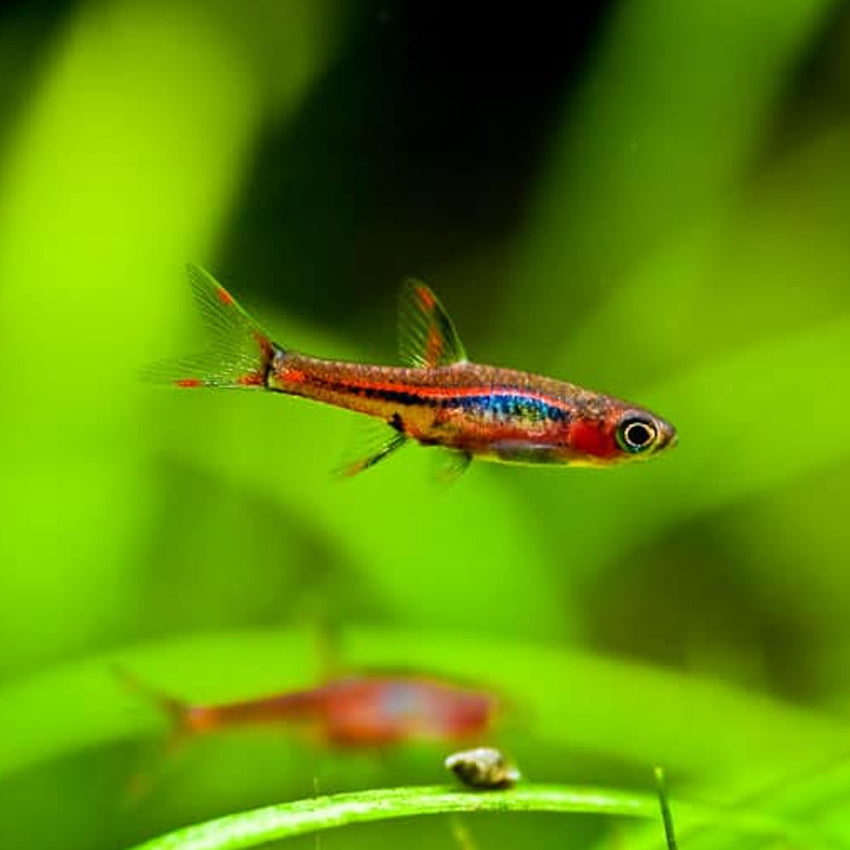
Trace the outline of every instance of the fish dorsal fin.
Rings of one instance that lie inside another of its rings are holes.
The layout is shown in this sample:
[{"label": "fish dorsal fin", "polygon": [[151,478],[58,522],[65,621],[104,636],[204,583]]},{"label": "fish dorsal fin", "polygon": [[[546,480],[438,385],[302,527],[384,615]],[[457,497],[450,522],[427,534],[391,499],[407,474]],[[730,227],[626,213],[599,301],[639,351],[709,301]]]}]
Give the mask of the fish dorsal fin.
[{"label": "fish dorsal fin", "polygon": [[407,280],[403,286],[400,299],[399,324],[399,351],[405,365],[426,368],[449,365],[467,360],[466,353],[451,319],[430,288],[419,280]]}]

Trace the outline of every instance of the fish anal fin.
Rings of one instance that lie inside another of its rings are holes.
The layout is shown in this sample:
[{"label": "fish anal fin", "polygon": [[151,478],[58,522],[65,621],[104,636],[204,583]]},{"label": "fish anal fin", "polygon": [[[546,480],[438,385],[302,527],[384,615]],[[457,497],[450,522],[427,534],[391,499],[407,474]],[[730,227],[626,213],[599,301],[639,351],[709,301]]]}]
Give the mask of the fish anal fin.
[{"label": "fish anal fin", "polygon": [[404,283],[400,298],[399,321],[399,349],[402,360],[408,366],[427,368],[454,364],[466,360],[466,352],[450,317],[430,288],[422,282],[411,279]]},{"label": "fish anal fin", "polygon": [[378,420],[368,420],[361,429],[362,433],[357,442],[357,449],[349,454],[355,459],[346,461],[336,470],[341,477],[351,477],[373,466],[398,449],[406,443],[408,439],[405,434],[397,430],[391,430],[386,423]]}]

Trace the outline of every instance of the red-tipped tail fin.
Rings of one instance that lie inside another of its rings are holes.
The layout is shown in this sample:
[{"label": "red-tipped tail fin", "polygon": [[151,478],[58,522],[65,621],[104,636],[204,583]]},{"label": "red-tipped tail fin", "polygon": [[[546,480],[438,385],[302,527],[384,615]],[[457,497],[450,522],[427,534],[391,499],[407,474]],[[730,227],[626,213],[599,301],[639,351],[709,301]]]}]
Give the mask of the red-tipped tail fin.
[{"label": "red-tipped tail fin", "polygon": [[190,264],[187,269],[195,298],[206,324],[210,343],[207,351],[201,354],[155,364],[143,372],[143,379],[157,383],[167,383],[183,388],[207,387],[230,388],[266,387],[267,378],[276,349],[270,338],[235,300],[226,289],[201,267]]},{"label": "red-tipped tail fin", "polygon": [[114,666],[113,671],[116,676],[127,689],[142,695],[149,702],[158,708],[169,720],[171,727],[171,744],[175,745],[183,738],[195,730],[192,718],[192,708],[188,703],[161,692],[150,686],[122,667]]},{"label": "red-tipped tail fin", "polygon": [[126,797],[125,802],[132,805],[148,795],[161,778],[166,760],[171,760],[177,755],[186,739],[199,729],[195,721],[198,710],[187,703],[161,692],[145,683],[124,668],[113,666],[112,672],[128,690],[140,695],[168,718],[171,731],[157,750],[156,756],[148,759],[129,778],[125,791]]}]

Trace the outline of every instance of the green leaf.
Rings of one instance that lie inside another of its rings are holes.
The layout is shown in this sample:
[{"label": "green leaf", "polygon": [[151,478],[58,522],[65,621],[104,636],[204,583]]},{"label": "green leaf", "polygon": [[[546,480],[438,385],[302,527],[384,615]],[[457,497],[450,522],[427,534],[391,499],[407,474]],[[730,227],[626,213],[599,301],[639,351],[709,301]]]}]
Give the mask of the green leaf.
[{"label": "green leaf", "polygon": [[[610,789],[524,783],[508,791],[469,792],[443,786],[393,788],[334,795],[267,807],[224,817],[178,830],[138,845],[134,850],[237,850],[254,847],[275,840],[351,824],[419,815],[483,812],[537,812],[582,813],[660,819],[656,797]],[[742,812],[718,811],[681,804],[676,805],[677,816],[685,823],[714,824],[752,834],[799,840],[802,836],[811,849],[844,846],[820,840],[808,829]]]}]

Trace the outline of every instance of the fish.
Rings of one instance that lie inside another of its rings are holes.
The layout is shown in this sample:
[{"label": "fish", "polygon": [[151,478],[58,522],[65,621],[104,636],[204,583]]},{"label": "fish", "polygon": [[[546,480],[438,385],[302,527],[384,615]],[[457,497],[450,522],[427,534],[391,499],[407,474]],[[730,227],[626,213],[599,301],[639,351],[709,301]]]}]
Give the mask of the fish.
[{"label": "fish", "polygon": [[214,277],[197,265],[187,266],[194,295],[210,331],[211,347],[201,355],[161,363],[147,371],[146,378],[183,388],[245,388],[298,396],[365,414],[380,422],[381,435],[340,473],[351,476],[377,464],[410,441],[445,449],[453,476],[462,473],[473,459],[515,464],[603,467],[653,457],[677,444],[675,426],[641,406],[564,381],[512,369],[470,362],[451,318],[431,289],[419,280],[407,280],[402,288],[399,315],[399,349],[404,366],[372,365],[314,357],[277,344]]},{"label": "fish", "polygon": [[115,672],[129,688],[146,696],[168,716],[176,739],[210,733],[233,727],[264,725],[280,725],[312,729],[327,745],[345,748],[374,748],[414,741],[451,742],[474,738],[492,727],[500,708],[500,701],[491,693],[461,686],[446,680],[424,675],[361,674],[340,676],[311,689],[289,691],[230,703],[191,703],[157,691],[126,670],[116,668]]}]

